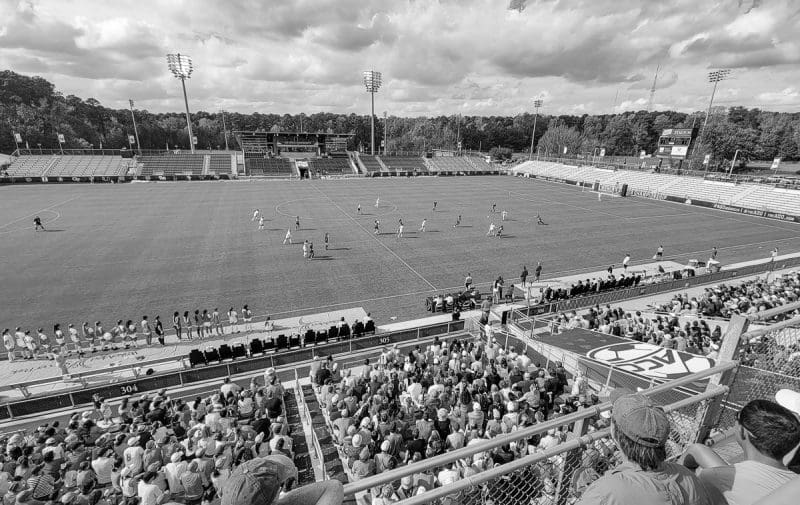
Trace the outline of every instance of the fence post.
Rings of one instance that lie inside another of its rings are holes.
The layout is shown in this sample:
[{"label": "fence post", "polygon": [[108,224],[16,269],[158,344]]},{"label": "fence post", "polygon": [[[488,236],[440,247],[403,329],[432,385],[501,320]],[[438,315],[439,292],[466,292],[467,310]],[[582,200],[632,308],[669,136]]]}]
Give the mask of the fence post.
[{"label": "fence post", "polygon": [[[722,363],[733,361],[738,354],[742,341],[741,337],[748,329],[750,320],[742,315],[734,314],[731,319],[721,342],[717,362]],[[723,408],[723,396],[727,398],[727,395],[721,395],[710,400],[705,410],[699,409],[697,414],[699,423],[696,441],[703,442],[707,439],[711,431],[712,427],[716,425]],[[721,384],[729,387],[733,393],[733,384],[738,368],[711,376],[705,391],[711,391]]]}]

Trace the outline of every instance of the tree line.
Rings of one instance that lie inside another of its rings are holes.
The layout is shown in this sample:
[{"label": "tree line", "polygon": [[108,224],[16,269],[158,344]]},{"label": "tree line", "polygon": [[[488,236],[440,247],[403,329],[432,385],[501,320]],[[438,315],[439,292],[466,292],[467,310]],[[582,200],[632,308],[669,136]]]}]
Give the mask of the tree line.
[{"label": "tree line", "polygon": [[[31,148],[59,148],[57,134],[65,136],[64,148],[121,148],[129,146],[128,136],[134,132],[130,110],[105,107],[96,99],[63,94],[44,78],[25,76],[6,70],[0,72],[0,152],[11,153],[16,147],[13,133],[19,133]],[[604,148],[607,156],[637,156],[643,150],[650,154],[655,152],[661,131],[668,128],[702,127],[706,112],[686,113],[670,111],[637,111],[602,115],[539,115],[536,119],[534,151],[553,155],[567,147],[569,154],[591,154],[595,148]],[[513,116],[490,116],[376,117],[376,152],[386,129],[388,152],[419,153],[436,149],[457,149],[460,138],[462,149],[487,152],[493,148],[522,152],[530,151],[534,120],[532,112]],[[715,160],[731,160],[738,149],[738,160],[769,160],[775,157],[791,160],[800,159],[800,113],[781,113],[741,107],[715,108],[695,150],[696,155],[711,154]],[[346,133],[355,135],[349,149],[370,151],[370,115],[324,113],[304,114],[226,113],[224,130],[222,113],[199,110],[192,113],[193,131],[200,149],[224,149],[226,134],[230,148],[238,148],[232,130],[292,131]],[[189,137],[183,112],[155,113],[135,108],[135,116],[142,149],[189,148]]]}]

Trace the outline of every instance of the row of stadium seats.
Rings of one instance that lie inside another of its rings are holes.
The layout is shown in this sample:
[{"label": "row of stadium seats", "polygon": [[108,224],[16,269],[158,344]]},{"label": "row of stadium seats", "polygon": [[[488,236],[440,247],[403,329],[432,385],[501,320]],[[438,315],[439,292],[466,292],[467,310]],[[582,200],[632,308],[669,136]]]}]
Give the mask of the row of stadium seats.
[{"label": "row of stadium seats", "polygon": [[795,191],[779,189],[764,185],[723,183],[686,176],[671,175],[631,170],[610,170],[587,166],[571,166],[558,163],[539,161],[528,161],[519,165],[516,170],[546,177],[552,177],[585,182],[590,184],[598,180],[602,186],[620,186],[627,183],[630,190],[656,195],[665,195],[683,199],[698,200],[727,205],[784,213],[792,215],[800,215],[800,195]]},{"label": "row of stadium seats", "polygon": [[480,171],[484,172],[493,170],[493,167],[481,158],[477,157],[461,156],[436,156],[425,160],[430,171],[435,172],[475,172]]},{"label": "row of stadium seats", "polygon": [[189,356],[190,366],[194,367],[199,364],[219,363],[224,361],[257,356],[272,352],[306,347],[316,344],[345,340],[375,333],[374,321],[370,320],[365,324],[359,320],[351,327],[345,323],[342,327],[331,326],[326,330],[318,330],[308,329],[303,335],[297,334],[286,335],[281,333],[276,337],[265,339],[250,339],[248,348],[242,343],[234,344],[232,348],[229,344],[223,344],[219,348],[209,347],[202,351],[195,349],[191,350]]},{"label": "row of stadium seats", "polygon": [[319,174],[349,174],[354,173],[347,157],[333,157],[331,158],[322,158],[309,160],[309,168]]},{"label": "row of stadium seats", "polygon": [[70,177],[75,176],[117,176],[127,174],[133,161],[117,156],[31,155],[17,157],[7,170],[8,175],[14,177],[32,177],[51,176],[55,177],[64,176]]},{"label": "row of stadium seats", "polygon": [[278,176],[290,176],[294,174],[293,165],[289,160],[282,158],[246,158],[245,162],[247,173],[251,175]]},{"label": "row of stadium seats", "polygon": [[380,156],[381,161],[392,171],[416,172],[426,172],[428,171],[423,158],[414,156]]},{"label": "row of stadium seats", "polygon": [[228,153],[223,153],[219,154],[210,154],[209,157],[208,174],[229,174],[232,172],[231,167],[232,156]]},{"label": "row of stadium seats", "polygon": [[383,171],[382,166],[380,162],[376,156],[368,155],[359,155],[362,164],[368,173],[374,173]]},{"label": "row of stadium seats", "polygon": [[176,175],[202,175],[203,171],[205,154],[185,154],[172,154],[160,156],[142,156],[140,160],[143,166],[142,171],[142,175],[163,175],[167,176]]}]

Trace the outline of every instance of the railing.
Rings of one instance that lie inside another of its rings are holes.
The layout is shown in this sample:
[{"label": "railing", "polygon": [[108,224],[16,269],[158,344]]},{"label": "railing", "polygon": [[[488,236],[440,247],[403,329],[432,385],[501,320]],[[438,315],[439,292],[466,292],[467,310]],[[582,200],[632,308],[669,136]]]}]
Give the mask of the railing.
[{"label": "railing", "polygon": [[295,393],[298,400],[298,408],[303,421],[309,432],[314,450],[314,454],[311,460],[315,459],[321,465],[320,472],[323,476],[323,480],[327,480],[328,476],[324,470],[324,463],[322,460],[322,450],[316,433],[313,424],[310,411],[306,402],[300,382],[298,371],[294,369],[295,381]]},{"label": "railing", "polygon": [[[611,409],[611,402],[605,402],[568,415],[493,438],[387,472],[350,483],[345,486],[345,495],[349,496],[399,480],[405,476],[446,467],[460,460],[472,458],[477,454],[543,434],[549,430],[572,426],[571,432],[578,438],[583,434],[585,421]],[[727,393],[728,388],[724,386],[675,402],[660,402],[659,398],[670,398],[674,389],[733,369],[737,366],[737,362],[729,362],[641,391],[671,412],[692,410],[671,418],[674,423],[667,454],[676,458],[685,446],[695,441],[692,436],[699,428],[694,420],[702,418],[700,410],[705,410],[705,401]],[[527,466],[586,444],[586,440],[579,438],[566,445],[561,445],[553,449],[521,459],[494,469],[428,492],[400,503],[406,505],[429,502],[434,499],[456,493],[460,490]],[[603,438],[608,433],[590,435],[591,439]]]}]

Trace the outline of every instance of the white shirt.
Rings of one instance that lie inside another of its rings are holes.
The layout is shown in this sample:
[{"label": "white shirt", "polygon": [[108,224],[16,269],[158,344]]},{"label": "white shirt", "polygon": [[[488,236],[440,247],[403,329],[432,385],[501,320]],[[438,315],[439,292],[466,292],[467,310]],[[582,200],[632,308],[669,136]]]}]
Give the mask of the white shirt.
[{"label": "white shirt", "polygon": [[780,469],[755,461],[748,460],[732,465],[699,470],[698,476],[704,484],[721,492],[729,505],[749,505],[756,502],[784,484],[798,477],[794,473],[786,469]]},{"label": "white shirt", "polygon": [[139,481],[137,493],[141,500],[139,505],[157,505],[159,500],[163,494],[163,492],[156,485],[142,482],[144,481]]}]

